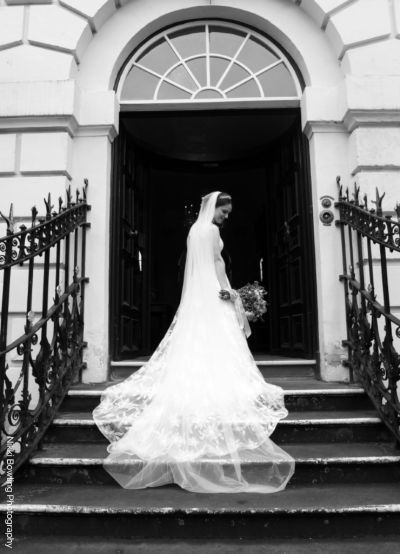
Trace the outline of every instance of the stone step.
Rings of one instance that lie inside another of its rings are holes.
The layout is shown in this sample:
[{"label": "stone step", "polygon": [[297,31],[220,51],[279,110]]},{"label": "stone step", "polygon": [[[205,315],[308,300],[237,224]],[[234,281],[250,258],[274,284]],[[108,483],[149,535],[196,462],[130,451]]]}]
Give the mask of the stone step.
[{"label": "stone step", "polygon": [[[363,442],[374,441],[391,442],[393,438],[390,432],[373,410],[359,410],[355,411],[332,411],[290,412],[288,417],[280,421],[271,438],[277,443],[320,442]],[[45,438],[45,443],[85,442],[94,442],[107,443],[107,440],[97,427],[90,412],[60,412],[46,433]]]},{"label": "stone step", "polygon": [[[325,382],[312,378],[272,378],[267,381],[282,387],[285,392],[285,403],[288,411],[335,410],[345,410],[372,409],[372,404],[365,392],[359,385],[353,384]],[[101,383],[94,383],[74,385],[68,392],[61,406],[61,410],[66,412],[79,411],[86,411],[90,412],[98,405],[102,391],[107,387],[121,381],[109,381]]]},{"label": "stone step", "polygon": [[[296,471],[289,484],[289,488],[301,484],[344,483],[348,484],[396,481],[400,480],[400,450],[390,443],[310,443],[306,444],[281,444],[283,448],[293,456],[296,461]],[[48,484],[53,483],[83,484],[88,485],[113,484],[114,480],[103,467],[102,462],[107,455],[106,445],[95,443],[59,443],[53,444],[45,443],[42,449],[35,452],[28,462],[16,472],[16,482],[23,482]],[[266,464],[249,461],[243,465],[253,472],[260,472],[261,480]]]},{"label": "stone step", "polygon": [[[297,538],[358,537],[399,534],[400,522],[400,499],[398,482],[354,484],[350,487],[346,484],[290,487],[281,492],[270,494],[204,494],[188,492],[174,485],[150,489],[134,490],[123,489],[117,485],[86,486],[81,484],[64,485],[14,482],[13,531],[15,536],[40,536],[103,537],[107,539],[203,539],[256,539]],[[8,505],[0,504],[3,521]]]},{"label": "stone step", "polygon": [[[267,356],[254,356],[257,365],[263,376],[267,379],[275,377],[294,377],[315,378],[317,373],[317,361],[314,359],[290,358],[277,356]],[[110,379],[114,381],[127,378],[144,365],[150,357],[146,356],[135,360],[119,361],[110,361]]]},{"label": "stone step", "polygon": [[206,540],[198,539],[143,539],[96,537],[46,536],[30,536],[25,533],[15,538],[14,548],[18,554],[53,554],[55,550],[59,554],[108,554],[113,553],[130,554],[279,554],[343,554],[395,554],[399,549],[399,535],[374,536],[350,538],[329,538],[311,539],[307,538],[283,539],[267,537],[263,539],[210,539]]}]

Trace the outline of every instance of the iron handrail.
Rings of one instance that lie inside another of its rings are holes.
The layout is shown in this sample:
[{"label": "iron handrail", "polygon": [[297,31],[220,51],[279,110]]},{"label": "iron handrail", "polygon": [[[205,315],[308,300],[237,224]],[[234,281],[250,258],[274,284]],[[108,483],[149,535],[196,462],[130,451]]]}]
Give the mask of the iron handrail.
[{"label": "iron handrail", "polygon": [[[40,444],[45,433],[52,421],[71,383],[80,377],[85,365],[83,361],[83,349],[86,345],[83,337],[84,325],[84,290],[88,279],[85,275],[86,229],[91,225],[87,223],[87,213],[90,209],[86,199],[87,179],[82,194],[78,191],[73,202],[70,187],[68,188],[66,206],[60,197],[58,203],[58,212],[54,211],[50,195],[45,199],[46,217],[38,218],[38,210],[33,206],[30,226],[21,225],[16,233],[12,204],[8,217],[0,213],[7,225],[7,234],[0,239],[0,270],[3,274],[0,329],[0,426],[1,431],[0,460],[0,484],[12,484],[13,474]],[[12,275],[25,263],[28,267],[24,334],[8,342],[8,326],[13,312],[10,308],[10,303],[19,300],[10,294]],[[32,307],[40,299],[33,295],[34,278],[40,270],[41,281],[41,313],[37,322]],[[15,364],[10,367],[10,357],[15,352],[20,357],[21,367]],[[35,266],[38,257],[44,258],[38,270]],[[50,287],[50,277],[54,277],[54,291]],[[49,309],[49,296],[53,292],[53,303]],[[36,346],[37,354],[33,354]]]},{"label": "iron handrail", "polygon": [[52,307],[48,311],[46,316],[39,319],[31,328],[29,332],[22,335],[9,344],[4,350],[0,352],[0,357],[4,356],[9,352],[16,348],[22,343],[33,337],[43,326],[47,321],[51,319],[57,312],[60,306],[66,301],[68,297],[75,293],[79,292],[81,282],[82,283],[86,283],[89,281],[87,277],[85,278],[79,278],[72,284],[68,287],[66,292],[60,296],[58,302],[54,303]]},{"label": "iron handrail", "polygon": [[[359,199],[360,188],[355,185],[352,199],[347,188],[345,195],[338,176],[338,200],[334,205],[339,211],[339,218],[336,222],[341,235],[343,272],[339,276],[339,280],[344,283],[344,292],[346,315],[347,338],[341,342],[347,347],[348,357],[344,364],[349,367],[351,382],[356,378],[362,385],[368,394],[385,424],[392,432],[400,446],[400,355],[394,345],[394,337],[400,338],[400,318],[391,312],[390,291],[387,262],[387,251],[400,253],[400,204],[397,203],[394,212],[398,220],[393,220],[393,214],[383,214],[382,203],[383,196],[376,190],[375,208],[368,208],[368,195],[364,195],[362,205]],[[374,264],[372,249],[373,244],[379,245],[379,276]],[[378,279],[382,290],[383,302],[377,300]],[[383,329],[378,324],[381,317],[384,321]],[[395,259],[400,263],[400,258]]]}]

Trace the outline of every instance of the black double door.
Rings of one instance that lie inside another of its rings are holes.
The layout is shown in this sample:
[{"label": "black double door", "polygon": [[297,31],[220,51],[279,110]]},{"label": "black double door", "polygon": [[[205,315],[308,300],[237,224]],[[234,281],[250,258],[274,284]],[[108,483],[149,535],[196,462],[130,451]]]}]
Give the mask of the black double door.
[{"label": "black double door", "polygon": [[[314,357],[317,349],[317,312],[315,289],[314,251],[312,227],[312,206],[308,162],[308,144],[301,130],[300,121],[296,120],[292,127],[262,153],[257,162],[265,165],[265,184],[266,190],[265,221],[256,232],[265,233],[262,283],[268,291],[269,308],[266,325],[260,324],[248,343],[253,351],[266,350],[273,354],[288,356]],[[110,285],[110,333],[111,353],[113,360],[122,360],[150,354],[155,347],[151,336],[152,322],[151,286],[152,226],[151,219],[152,187],[149,170],[152,163],[152,156],[141,152],[131,139],[121,120],[120,133],[113,145],[113,171]],[[164,278],[177,279],[173,275]]]},{"label": "black double door", "polygon": [[302,134],[299,117],[290,130],[273,145],[269,152],[267,168],[268,187],[270,191],[267,210],[270,251],[268,278],[272,295],[270,308],[271,336],[271,352],[287,356],[315,357],[317,349],[317,309],[316,298],[314,246],[312,220],[312,205],[307,138]]},{"label": "black double door", "polygon": [[150,336],[149,259],[150,238],[148,204],[147,169],[141,158],[139,153],[121,121],[120,132],[113,145],[113,170],[111,204],[112,223],[111,227],[110,286],[110,349],[113,360],[121,360],[133,358],[148,353]]}]

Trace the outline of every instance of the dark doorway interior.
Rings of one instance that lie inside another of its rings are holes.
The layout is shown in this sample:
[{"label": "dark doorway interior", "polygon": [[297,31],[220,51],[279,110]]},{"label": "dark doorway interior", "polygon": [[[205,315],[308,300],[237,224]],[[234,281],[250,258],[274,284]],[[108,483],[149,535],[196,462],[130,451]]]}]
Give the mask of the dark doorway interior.
[{"label": "dark doorway interior", "polygon": [[[212,190],[228,191],[233,197],[233,209],[228,221],[220,230],[224,245],[225,259],[232,286],[237,288],[255,280],[260,281],[260,260],[264,257],[264,273],[267,269],[268,248],[266,211],[267,207],[266,180],[266,169],[244,163],[243,166],[228,164],[220,164],[216,166],[199,166],[192,169],[183,167],[179,164],[175,167],[153,167],[149,172],[152,200],[151,206],[152,232],[152,294],[161,302],[170,307],[170,314],[174,313],[179,303],[181,290],[181,282],[179,278],[178,261],[185,246],[186,232],[184,206],[192,204],[198,209],[200,196]],[[250,339],[250,344],[260,350],[269,350],[269,330],[260,322],[254,329]],[[157,344],[162,334],[163,329],[154,337],[153,348]],[[259,335],[255,342],[255,334]]]},{"label": "dark doorway interior", "polygon": [[269,309],[264,321],[253,325],[249,345],[253,353],[264,352],[302,357],[314,357],[316,350],[316,312],[311,217],[311,207],[307,147],[300,128],[299,114],[296,110],[252,112],[247,111],[226,112],[158,113],[127,115],[121,119],[121,131],[114,148],[114,168],[112,250],[114,254],[111,269],[111,339],[114,360],[151,354],[164,335],[179,304],[181,289],[179,265],[187,234],[185,207],[192,205],[197,211],[201,195],[213,190],[227,191],[233,196],[233,209],[228,221],[220,231],[225,245],[223,253],[232,285],[235,289],[257,279],[268,290]]}]

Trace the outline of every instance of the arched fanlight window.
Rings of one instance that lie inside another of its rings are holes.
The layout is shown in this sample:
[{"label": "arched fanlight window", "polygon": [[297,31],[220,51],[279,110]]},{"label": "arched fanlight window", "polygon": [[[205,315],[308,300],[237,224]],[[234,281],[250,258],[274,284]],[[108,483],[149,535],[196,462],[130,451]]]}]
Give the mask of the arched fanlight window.
[{"label": "arched fanlight window", "polygon": [[286,100],[288,105],[298,105],[301,93],[301,88],[296,74],[284,54],[270,41],[261,35],[242,26],[218,20],[186,23],[169,29],[155,36],[136,51],[126,66],[121,77],[118,89],[119,100],[122,105],[161,102],[198,102],[244,100]]}]

